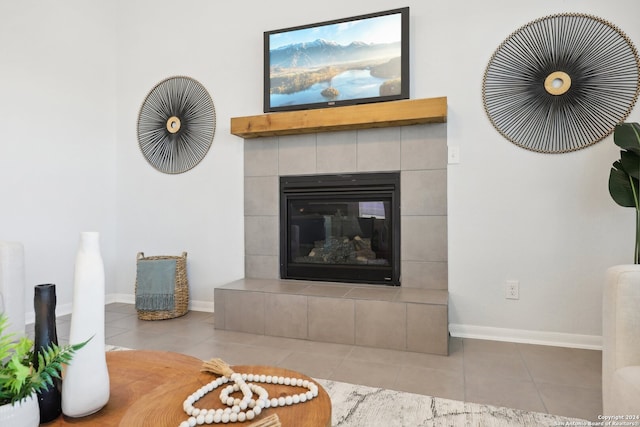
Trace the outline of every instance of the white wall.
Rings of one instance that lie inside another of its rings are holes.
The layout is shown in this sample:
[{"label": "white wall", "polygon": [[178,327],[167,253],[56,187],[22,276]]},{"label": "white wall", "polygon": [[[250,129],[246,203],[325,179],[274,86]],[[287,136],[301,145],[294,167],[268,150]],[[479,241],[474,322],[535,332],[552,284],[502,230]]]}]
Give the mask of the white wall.
[{"label": "white wall", "polygon": [[27,0],[18,2],[0,2],[0,239],[23,242],[25,250],[26,278],[25,303],[27,311],[33,312],[33,286],[40,283],[56,283],[58,309],[70,310],[74,264],[80,231],[97,231],[101,233],[102,251],[108,276],[113,279],[116,265],[116,241],[115,204],[116,180],[115,157],[115,111],[116,107],[115,74],[115,7],[111,3],[94,0],[75,0],[48,2]]},{"label": "white wall", "polygon": [[[411,6],[412,99],[447,95],[449,104],[448,143],[461,149],[461,164],[449,167],[449,216],[450,320],[454,334],[596,347],[601,330],[601,286],[607,266],[632,262],[634,211],[617,207],[609,198],[606,188],[609,166],[619,155],[610,138],[587,149],[568,154],[546,155],[526,151],[506,141],[493,129],[482,107],[481,86],[484,69],[496,47],[514,30],[537,18],[560,12],[581,12],[598,16],[617,24],[638,46],[640,34],[636,21],[640,6],[635,0],[542,0],[524,3],[502,0],[436,2],[376,0],[353,2],[329,0],[319,3],[302,3],[291,0],[216,2],[210,1],[122,0],[114,7],[95,1],[66,1],[50,6],[31,1],[0,5],[2,40],[23,40],[0,49],[9,51],[9,70],[0,67],[3,101],[0,110],[4,130],[13,123],[0,141],[1,189],[0,238],[27,243],[28,283],[57,280],[61,286],[70,286],[69,266],[79,231],[92,225],[104,232],[109,292],[117,299],[132,298],[136,255],[189,252],[189,278],[195,307],[212,308],[213,288],[243,276],[242,140],[229,134],[229,118],[262,112],[262,31],[404,6]],[[190,172],[175,176],[161,174],[146,163],[136,144],[137,111],[149,90],[163,78],[183,74],[197,79],[211,92],[217,111],[217,129],[213,145],[204,161]],[[520,280],[520,301],[504,300],[503,284],[506,279]],[[100,203],[78,208],[87,186],[98,189]],[[58,299],[69,303],[70,292],[66,287]],[[640,110],[636,107],[628,120],[640,121]],[[8,22],[16,14],[27,27]],[[56,39],[65,48],[53,53]],[[70,19],[72,24],[60,25],[61,18]],[[62,78],[63,88],[53,85]]]},{"label": "white wall", "polygon": [[[461,16],[457,14],[463,10],[461,2],[448,3],[435,13],[442,17],[442,44],[433,52],[438,61],[434,74],[434,84],[442,82],[449,101],[448,144],[461,147],[461,164],[449,167],[449,224],[450,318],[452,333],[459,335],[598,347],[601,330],[601,297],[604,272],[610,265],[633,262],[634,210],[620,208],[611,201],[607,188],[609,167],[619,154],[610,138],[592,147],[570,154],[538,154],[516,147],[498,135],[489,122],[483,110],[480,91],[484,69],[494,50],[514,30],[536,18],[562,12],[580,12],[598,16],[619,25],[636,44],[640,43],[640,32],[632,17],[638,15],[640,4],[630,1],[549,1],[527,2],[486,1]],[[511,279],[520,281],[520,301],[504,299],[504,282]],[[638,121],[640,109],[636,108],[628,120]]]},{"label": "white wall", "polygon": [[[261,84],[259,74],[254,76],[247,69],[245,50],[253,48],[257,56],[261,49],[261,32],[240,31],[241,22],[234,22],[241,14],[221,11],[220,2],[190,1],[177,4],[167,1],[121,1],[119,7],[118,36],[118,117],[117,125],[118,147],[117,171],[118,181],[118,271],[115,291],[121,297],[132,296],[135,279],[135,257],[140,250],[146,255],[179,254],[186,250],[192,308],[213,310],[213,288],[244,276],[243,199],[243,141],[230,134],[230,117],[243,114],[250,92],[260,96]],[[192,170],[178,175],[162,174],[149,165],[139,150],[136,134],[138,111],[148,92],[160,81],[175,75],[184,75],[194,78],[207,88],[215,104],[217,125],[213,144],[204,160]]]}]

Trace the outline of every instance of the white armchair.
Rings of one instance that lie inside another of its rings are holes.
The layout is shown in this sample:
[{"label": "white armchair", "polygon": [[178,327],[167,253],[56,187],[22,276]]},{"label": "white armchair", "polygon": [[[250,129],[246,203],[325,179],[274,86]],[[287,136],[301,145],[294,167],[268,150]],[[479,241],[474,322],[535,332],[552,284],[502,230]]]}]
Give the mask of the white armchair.
[{"label": "white armchair", "polygon": [[603,330],[602,377],[603,415],[615,416],[640,415],[640,265],[622,265],[608,268],[603,298]]}]

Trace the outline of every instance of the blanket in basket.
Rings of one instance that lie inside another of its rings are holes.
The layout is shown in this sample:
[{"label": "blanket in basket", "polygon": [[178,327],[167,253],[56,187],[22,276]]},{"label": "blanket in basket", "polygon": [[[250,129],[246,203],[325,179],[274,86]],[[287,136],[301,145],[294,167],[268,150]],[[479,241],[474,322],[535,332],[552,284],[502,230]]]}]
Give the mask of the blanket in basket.
[{"label": "blanket in basket", "polygon": [[175,298],[174,294],[176,275],[176,259],[161,259],[159,260],[139,260],[137,264],[137,278],[136,301],[135,306],[137,310],[156,311],[173,310],[175,306]]}]

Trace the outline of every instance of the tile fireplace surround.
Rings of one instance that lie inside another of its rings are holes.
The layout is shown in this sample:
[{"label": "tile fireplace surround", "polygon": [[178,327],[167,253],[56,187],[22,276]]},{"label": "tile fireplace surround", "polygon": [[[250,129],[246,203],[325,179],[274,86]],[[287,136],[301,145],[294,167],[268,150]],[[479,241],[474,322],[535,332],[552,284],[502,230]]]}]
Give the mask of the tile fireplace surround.
[{"label": "tile fireplace surround", "polygon": [[[447,228],[447,150],[446,123],[427,123],[415,125],[252,138],[244,140],[245,278],[214,290],[216,328],[293,338],[448,355]],[[288,175],[401,171],[401,287],[285,280],[279,280],[279,176]]]}]

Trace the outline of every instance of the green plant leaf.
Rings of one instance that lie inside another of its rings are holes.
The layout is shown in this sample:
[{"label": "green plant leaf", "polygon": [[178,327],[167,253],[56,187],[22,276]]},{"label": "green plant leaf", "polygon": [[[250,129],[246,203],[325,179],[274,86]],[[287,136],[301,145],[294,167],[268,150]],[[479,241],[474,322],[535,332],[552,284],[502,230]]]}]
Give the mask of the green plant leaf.
[{"label": "green plant leaf", "polygon": [[52,343],[47,347],[42,349],[38,354],[38,368],[33,371],[31,377],[31,387],[38,392],[46,390],[54,384],[53,379],[60,378],[60,374],[63,364],[70,364],[75,352],[85,346],[93,337],[86,341],[78,344],[61,346]]},{"label": "green plant leaf", "polygon": [[640,178],[640,156],[632,152],[628,151],[622,151],[620,160],[623,171],[632,177],[636,179],[636,180]]},{"label": "green plant leaf", "polygon": [[614,143],[621,148],[632,152],[640,156],[640,123],[619,123],[614,130]]},{"label": "green plant leaf", "polygon": [[[610,171],[609,184],[609,192],[613,200],[619,205],[625,207],[635,207],[635,200],[629,176],[623,169],[620,161],[615,161]],[[637,189],[638,180],[635,180]]]}]

